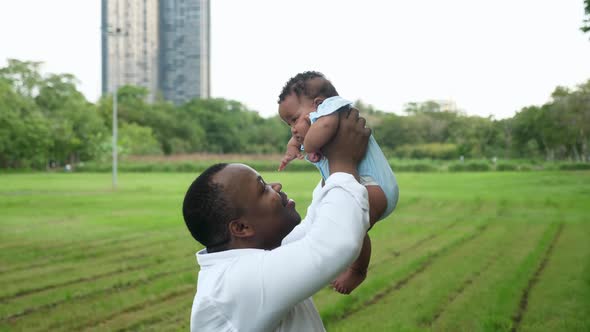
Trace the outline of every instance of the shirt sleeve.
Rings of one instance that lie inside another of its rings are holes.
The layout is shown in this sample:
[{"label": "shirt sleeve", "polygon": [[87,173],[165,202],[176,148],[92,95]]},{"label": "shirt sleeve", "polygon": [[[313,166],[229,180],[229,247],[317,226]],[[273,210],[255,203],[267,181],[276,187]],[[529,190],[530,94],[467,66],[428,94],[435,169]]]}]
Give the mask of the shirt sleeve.
[{"label": "shirt sleeve", "polygon": [[331,281],[357,257],[369,226],[368,199],[366,188],[358,183],[350,174],[336,173],[329,177],[319,196],[314,198],[314,210],[313,220],[307,220],[308,225],[305,234],[299,239],[273,250],[265,252],[261,257],[260,271],[262,281],[261,312],[275,315],[278,320],[294,305],[311,296]]}]

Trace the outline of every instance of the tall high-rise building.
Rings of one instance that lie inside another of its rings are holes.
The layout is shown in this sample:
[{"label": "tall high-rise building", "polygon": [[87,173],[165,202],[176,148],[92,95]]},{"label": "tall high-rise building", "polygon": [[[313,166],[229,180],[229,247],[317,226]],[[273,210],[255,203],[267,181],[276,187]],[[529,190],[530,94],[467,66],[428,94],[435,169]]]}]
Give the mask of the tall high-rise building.
[{"label": "tall high-rise building", "polygon": [[150,91],[150,101],[160,92],[164,98],[179,104],[194,98],[209,98],[209,54],[210,26],[209,19],[210,13],[209,0],[102,0],[102,24],[104,32],[102,38],[102,93],[112,92],[114,85],[120,86],[126,84],[144,86]]},{"label": "tall high-rise building", "polygon": [[209,96],[209,1],[196,0],[188,1],[164,1],[160,1],[160,88],[165,98],[178,103],[199,96]]}]

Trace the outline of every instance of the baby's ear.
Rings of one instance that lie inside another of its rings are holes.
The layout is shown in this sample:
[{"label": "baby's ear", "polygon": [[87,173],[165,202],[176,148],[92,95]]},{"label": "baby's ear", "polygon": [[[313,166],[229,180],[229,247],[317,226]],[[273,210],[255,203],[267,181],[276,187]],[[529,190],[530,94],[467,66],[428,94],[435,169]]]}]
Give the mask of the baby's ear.
[{"label": "baby's ear", "polygon": [[317,108],[324,100],[324,98],[320,97],[316,97],[315,99],[314,97],[313,103],[315,108]]}]

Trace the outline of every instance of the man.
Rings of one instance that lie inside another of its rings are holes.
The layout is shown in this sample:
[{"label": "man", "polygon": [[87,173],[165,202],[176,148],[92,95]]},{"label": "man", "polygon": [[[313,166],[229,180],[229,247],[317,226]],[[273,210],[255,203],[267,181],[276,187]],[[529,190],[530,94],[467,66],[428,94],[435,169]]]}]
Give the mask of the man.
[{"label": "man", "polygon": [[305,221],[299,225],[301,218],[295,209],[295,202],[286,196],[280,183],[267,184],[256,171],[245,165],[237,164],[217,164],[205,171],[191,184],[184,199],[183,214],[187,226],[193,237],[207,248],[197,252],[197,260],[201,267],[191,315],[191,331],[323,331],[324,327],[311,299],[312,295],[330,282],[357,257],[369,225],[369,211],[367,191],[358,181],[357,165],[364,156],[370,132],[357,110],[341,113],[338,133],[323,151],[329,157],[331,177],[316,187]]}]

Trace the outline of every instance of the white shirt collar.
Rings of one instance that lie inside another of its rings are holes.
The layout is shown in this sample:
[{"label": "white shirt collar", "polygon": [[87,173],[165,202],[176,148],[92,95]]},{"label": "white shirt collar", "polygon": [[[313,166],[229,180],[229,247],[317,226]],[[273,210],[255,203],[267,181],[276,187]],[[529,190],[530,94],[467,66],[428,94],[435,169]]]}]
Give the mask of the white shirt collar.
[{"label": "white shirt collar", "polygon": [[206,247],[196,253],[197,262],[201,267],[205,267],[214,265],[230,259],[259,252],[264,251],[263,249],[248,248],[246,249],[234,249],[228,250],[212,253],[208,253]]}]

